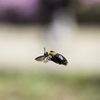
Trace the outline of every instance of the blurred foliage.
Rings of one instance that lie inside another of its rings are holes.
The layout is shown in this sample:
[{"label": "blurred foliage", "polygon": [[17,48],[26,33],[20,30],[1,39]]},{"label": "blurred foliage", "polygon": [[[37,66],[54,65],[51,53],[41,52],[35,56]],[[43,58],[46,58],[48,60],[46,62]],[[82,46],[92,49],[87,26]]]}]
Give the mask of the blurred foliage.
[{"label": "blurred foliage", "polygon": [[23,73],[9,72],[0,72],[0,100],[68,100],[66,99],[73,100],[100,100],[100,76],[90,75],[72,75],[57,73],[39,72],[33,72],[28,73],[24,72]]},{"label": "blurred foliage", "polygon": [[76,15],[76,16],[78,23],[98,23],[99,25],[100,21],[100,1],[98,0],[99,1],[94,0],[90,1],[92,0],[88,1],[90,0],[72,0],[70,3],[71,8],[73,9]]}]

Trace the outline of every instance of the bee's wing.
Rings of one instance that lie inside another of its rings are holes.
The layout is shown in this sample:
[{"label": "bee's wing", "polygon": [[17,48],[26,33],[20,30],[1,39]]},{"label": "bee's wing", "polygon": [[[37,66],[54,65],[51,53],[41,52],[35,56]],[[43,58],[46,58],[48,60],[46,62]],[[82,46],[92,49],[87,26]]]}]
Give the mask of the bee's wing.
[{"label": "bee's wing", "polygon": [[51,60],[52,56],[50,55],[46,57],[44,55],[42,56],[36,57],[35,60],[40,62],[44,61],[42,62],[46,63]]},{"label": "bee's wing", "polygon": [[40,57],[36,57],[35,60],[40,62],[44,61],[45,57],[43,56],[38,56]]},{"label": "bee's wing", "polygon": [[51,61],[52,56],[50,54],[49,56],[48,54],[47,59]]},{"label": "bee's wing", "polygon": [[44,57],[46,58],[42,61],[45,63],[47,63],[49,61],[47,57]]},{"label": "bee's wing", "polygon": [[48,63],[46,62],[51,61],[52,56],[50,55],[49,54],[46,58],[45,56],[44,63]]}]

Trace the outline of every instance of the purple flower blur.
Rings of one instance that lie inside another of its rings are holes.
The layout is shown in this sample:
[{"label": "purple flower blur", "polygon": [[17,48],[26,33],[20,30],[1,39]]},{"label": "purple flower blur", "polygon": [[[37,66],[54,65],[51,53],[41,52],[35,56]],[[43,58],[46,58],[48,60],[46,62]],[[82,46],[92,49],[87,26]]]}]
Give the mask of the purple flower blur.
[{"label": "purple flower blur", "polygon": [[[19,0],[21,1],[17,0],[0,0],[0,19],[6,21],[4,20],[10,21],[14,21],[18,22],[16,21],[20,22],[29,21],[29,22],[41,20],[43,17],[44,19],[49,17],[49,15],[53,13],[52,12],[55,8],[59,8],[61,6],[59,5],[65,4],[65,1],[67,0]],[[48,16],[45,16],[46,13]],[[50,12],[50,14],[48,13]],[[51,10],[51,12],[50,11]]]},{"label": "purple flower blur", "polygon": [[27,17],[31,18],[31,16],[35,18],[37,18],[40,10],[40,0],[19,0],[21,1],[13,0],[7,0],[9,1],[5,0],[0,0],[0,9],[3,9],[1,10],[0,10],[0,14],[3,18],[5,16],[7,11],[9,11],[13,13],[15,11],[17,13],[18,17],[18,19],[29,18]]}]

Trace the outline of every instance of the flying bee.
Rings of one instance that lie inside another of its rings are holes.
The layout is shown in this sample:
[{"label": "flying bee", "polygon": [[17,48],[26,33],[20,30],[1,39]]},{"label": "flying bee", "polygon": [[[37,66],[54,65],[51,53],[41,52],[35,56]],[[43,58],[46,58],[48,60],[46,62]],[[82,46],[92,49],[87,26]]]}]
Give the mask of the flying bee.
[{"label": "flying bee", "polygon": [[58,64],[67,65],[68,62],[64,56],[60,54],[55,52],[56,51],[48,51],[47,53],[45,47],[44,49],[44,55],[40,56],[35,58],[36,61],[47,63],[48,61],[52,61]]}]

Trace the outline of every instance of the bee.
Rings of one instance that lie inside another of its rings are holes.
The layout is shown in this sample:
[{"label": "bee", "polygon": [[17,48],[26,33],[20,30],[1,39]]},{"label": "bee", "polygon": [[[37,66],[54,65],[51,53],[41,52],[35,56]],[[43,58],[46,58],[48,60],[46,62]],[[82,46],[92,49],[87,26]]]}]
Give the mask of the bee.
[{"label": "bee", "polygon": [[67,59],[62,55],[58,53],[57,53],[54,51],[48,51],[47,53],[45,47],[44,50],[44,55],[40,56],[35,58],[36,61],[47,63],[48,61],[52,61],[57,64],[67,65],[68,63]]}]

